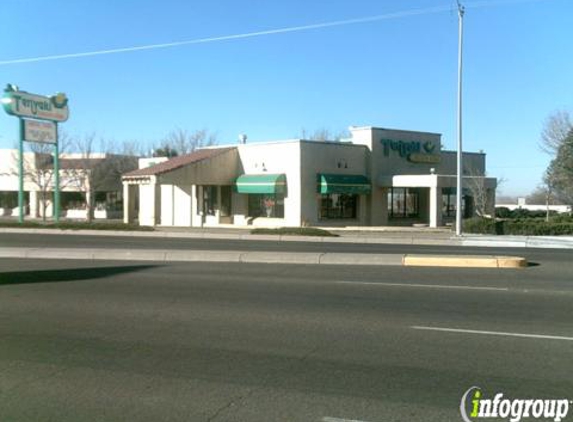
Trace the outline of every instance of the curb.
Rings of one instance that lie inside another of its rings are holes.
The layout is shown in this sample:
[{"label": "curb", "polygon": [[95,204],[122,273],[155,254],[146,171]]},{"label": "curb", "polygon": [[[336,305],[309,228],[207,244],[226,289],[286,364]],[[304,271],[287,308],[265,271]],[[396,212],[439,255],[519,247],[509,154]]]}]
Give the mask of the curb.
[{"label": "curb", "polygon": [[0,258],[53,259],[131,261],[180,262],[215,262],[281,264],[314,265],[421,266],[480,268],[522,268],[528,266],[525,258],[515,257],[449,255],[418,255],[384,254],[320,253],[246,251],[223,251],[201,250],[188,251],[180,250],[142,250],[104,249],[38,248],[0,248]]},{"label": "curb", "polygon": [[493,246],[517,248],[543,248],[566,249],[573,249],[573,236],[503,236],[499,237],[493,236],[477,236],[465,236],[461,241],[462,246],[488,247]]},{"label": "curb", "polygon": [[250,263],[316,265],[390,265],[401,266],[403,256],[400,254],[360,254],[326,253],[278,252],[252,251],[235,251],[201,250],[186,251],[182,250],[142,250],[104,249],[39,248],[0,248],[0,258],[53,259],[89,260],[140,261],[173,262],[213,262]]},{"label": "curb", "polygon": [[528,266],[527,260],[522,257],[500,256],[455,256],[451,255],[447,256],[441,255],[404,255],[402,264],[405,266],[444,267],[484,268],[524,268]]}]

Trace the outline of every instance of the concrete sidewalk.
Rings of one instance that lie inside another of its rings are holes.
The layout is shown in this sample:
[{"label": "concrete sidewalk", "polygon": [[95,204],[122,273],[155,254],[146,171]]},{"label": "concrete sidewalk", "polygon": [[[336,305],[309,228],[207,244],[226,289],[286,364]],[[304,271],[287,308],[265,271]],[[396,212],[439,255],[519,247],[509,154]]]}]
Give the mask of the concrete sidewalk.
[{"label": "concrete sidewalk", "polygon": [[148,232],[142,231],[75,230],[0,228],[0,233],[22,233],[53,234],[134,237],[149,238],[171,238],[248,240],[282,242],[314,242],[377,244],[429,245],[487,247],[541,248],[573,249],[573,236],[511,236],[465,235],[457,238],[449,229],[438,229],[399,227],[363,228],[353,227],[351,228],[325,228],[341,237],[323,237],[280,235],[258,235],[250,234],[248,229],[226,228],[159,228],[155,231]]}]

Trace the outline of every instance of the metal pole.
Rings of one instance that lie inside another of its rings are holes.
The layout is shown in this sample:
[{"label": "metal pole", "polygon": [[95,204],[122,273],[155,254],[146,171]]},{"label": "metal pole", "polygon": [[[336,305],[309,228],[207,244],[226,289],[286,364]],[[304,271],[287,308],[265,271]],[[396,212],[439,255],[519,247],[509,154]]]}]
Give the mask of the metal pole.
[{"label": "metal pole", "polygon": [[463,33],[463,19],[465,10],[458,0],[459,32],[458,59],[458,83],[457,132],[458,136],[457,147],[457,158],[456,203],[456,236],[462,236],[462,195],[463,191],[462,184],[462,174],[463,170],[462,159],[462,73]]},{"label": "metal pole", "polygon": [[19,187],[18,198],[19,218],[19,222],[21,225],[24,221],[24,156],[23,145],[25,133],[24,134],[25,129],[24,125],[25,125],[24,119],[19,118],[19,176]]},{"label": "metal pole", "polygon": [[58,124],[54,122],[55,126],[55,130],[56,134],[54,154],[54,214],[55,222],[58,223],[60,219],[60,188],[59,165],[59,153],[58,130]]}]

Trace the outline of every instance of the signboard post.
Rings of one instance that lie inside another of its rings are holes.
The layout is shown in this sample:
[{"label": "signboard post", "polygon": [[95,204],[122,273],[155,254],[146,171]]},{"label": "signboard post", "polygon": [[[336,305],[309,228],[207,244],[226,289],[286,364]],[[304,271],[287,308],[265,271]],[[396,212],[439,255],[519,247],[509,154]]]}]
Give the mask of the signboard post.
[{"label": "signboard post", "polygon": [[20,135],[19,144],[19,188],[18,197],[19,219],[19,223],[23,223],[24,219],[24,156],[23,147],[24,125],[24,119],[20,118],[19,121],[19,131]]},{"label": "signboard post", "polygon": [[54,181],[55,185],[54,196],[54,218],[56,222],[59,222],[60,216],[60,193],[59,162],[59,143],[57,142],[58,136],[58,127],[55,123],[55,129],[56,141],[54,147],[55,147],[54,152]]},{"label": "signboard post", "polygon": [[57,223],[60,217],[60,197],[59,164],[58,122],[65,122],[69,118],[68,100],[65,94],[61,93],[48,97],[38,95],[19,90],[16,86],[8,84],[4,91],[1,101],[5,110],[9,114],[19,118],[19,189],[18,197],[19,222],[24,223],[24,156],[23,141],[33,142],[54,143],[54,218]]}]

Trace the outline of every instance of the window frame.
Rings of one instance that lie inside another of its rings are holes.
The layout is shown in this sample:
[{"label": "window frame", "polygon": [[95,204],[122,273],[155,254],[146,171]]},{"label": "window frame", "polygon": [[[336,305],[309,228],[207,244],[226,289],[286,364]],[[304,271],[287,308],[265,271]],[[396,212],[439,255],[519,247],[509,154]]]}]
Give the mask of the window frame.
[{"label": "window frame", "polygon": [[[269,218],[284,219],[285,211],[285,195],[282,193],[275,193],[273,194],[248,194],[248,217],[261,218]],[[254,210],[258,208],[258,212]]]},{"label": "window frame", "polygon": [[[398,187],[391,187],[388,192],[388,215],[389,219],[414,219],[420,217],[420,188]],[[402,196],[401,204],[394,200],[396,195]],[[413,209],[414,211],[410,213],[409,209]]]},{"label": "window frame", "polygon": [[[320,194],[319,220],[358,220],[359,194],[331,193],[329,194]],[[337,198],[335,203],[333,197]],[[350,215],[348,215],[348,211],[350,211]]]}]

